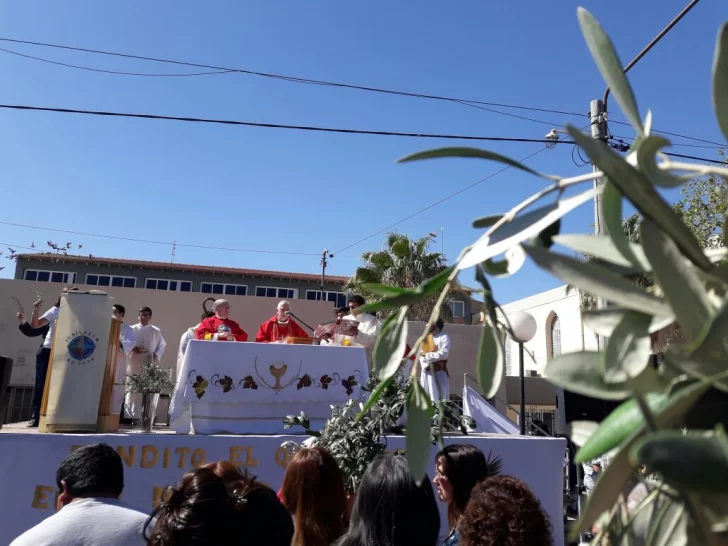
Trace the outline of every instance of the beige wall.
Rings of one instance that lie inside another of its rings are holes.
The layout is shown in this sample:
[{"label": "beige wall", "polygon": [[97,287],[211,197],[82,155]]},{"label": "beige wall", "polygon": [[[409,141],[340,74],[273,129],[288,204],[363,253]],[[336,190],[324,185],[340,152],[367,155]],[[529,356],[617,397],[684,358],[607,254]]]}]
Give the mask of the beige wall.
[{"label": "beige wall", "polygon": [[[15,359],[10,385],[32,385],[35,374],[35,353],[42,339],[25,337],[18,331],[17,304],[10,296],[18,297],[26,311],[26,319],[29,319],[37,292],[41,293],[44,301],[41,306],[43,312],[54,304],[63,286],[55,283],[41,283],[30,281],[2,279],[0,283],[0,355]],[[126,322],[132,324],[136,322],[138,309],[144,305],[153,309],[153,324],[160,328],[167,343],[167,347],[162,359],[162,366],[169,368],[175,366],[180,337],[190,327],[198,324],[202,310],[202,301],[208,296],[198,293],[169,292],[140,289],[105,287],[116,303],[123,304],[127,311]],[[277,304],[277,299],[248,296],[227,296],[233,307],[231,316],[254,340],[259,324],[273,315]],[[334,319],[333,305],[329,303],[303,300],[294,300],[292,311],[312,326]]]}]

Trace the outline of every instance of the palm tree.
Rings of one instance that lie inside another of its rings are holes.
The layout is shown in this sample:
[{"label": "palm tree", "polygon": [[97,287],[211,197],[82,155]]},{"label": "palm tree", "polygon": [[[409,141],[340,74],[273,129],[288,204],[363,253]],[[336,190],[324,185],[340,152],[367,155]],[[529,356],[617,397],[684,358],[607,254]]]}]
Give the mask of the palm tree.
[{"label": "palm tree", "polygon": [[[385,244],[382,250],[365,252],[360,256],[365,265],[357,268],[345,287],[346,291],[360,293],[370,302],[377,302],[381,297],[366,291],[365,284],[382,284],[404,288],[414,288],[447,268],[446,261],[442,254],[428,251],[435,237],[433,234],[414,240],[405,234],[390,233],[385,238]],[[428,320],[439,294],[437,294],[427,300],[411,307],[408,314],[409,320]],[[445,307],[441,312],[444,320],[452,319],[449,307]]]}]

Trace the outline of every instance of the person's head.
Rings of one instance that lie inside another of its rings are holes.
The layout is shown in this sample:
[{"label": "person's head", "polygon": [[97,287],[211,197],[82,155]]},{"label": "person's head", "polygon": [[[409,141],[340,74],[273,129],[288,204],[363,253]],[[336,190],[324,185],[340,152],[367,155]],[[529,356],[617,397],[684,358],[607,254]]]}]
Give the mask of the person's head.
[{"label": "person's head", "polygon": [[152,311],[150,307],[145,306],[140,309],[138,314],[139,322],[141,325],[145,326],[150,324],[152,319]]},{"label": "person's head", "polygon": [[230,315],[231,305],[227,300],[223,299],[219,299],[214,302],[213,307],[214,312],[216,317],[223,319],[228,319]]},{"label": "person's head", "polygon": [[295,531],[292,546],[328,546],[344,533],[347,523],[347,506],[343,475],[334,458],[321,447],[303,448],[296,453],[287,466],[281,490],[283,504],[293,516]]},{"label": "person's head", "polygon": [[416,484],[410,472],[406,457],[399,455],[385,455],[377,458],[370,464],[361,481],[349,529],[340,546],[436,546],[440,528],[440,519],[437,505],[429,479],[425,476],[420,486]]},{"label": "person's head", "polygon": [[343,318],[349,314],[349,309],[346,307],[338,307],[335,312],[337,320],[343,319]]},{"label": "person's head", "polygon": [[61,292],[61,293],[58,297],[57,301],[54,303],[54,307],[60,307],[61,301],[62,296],[67,293],[73,291],[79,291],[78,287],[64,287]]},{"label": "person's head", "polygon": [[523,481],[511,476],[503,475],[488,478],[474,487],[471,494],[471,498],[463,514],[458,527],[461,537],[461,546],[520,546],[526,544],[530,546],[553,546],[551,525],[538,500]]},{"label": "person's head", "polygon": [[95,497],[102,498],[118,498],[124,487],[122,459],[113,448],[107,444],[98,443],[84,446],[74,451],[61,462],[56,473],[56,482],[59,494],[58,501],[58,508],[63,507],[75,499]]},{"label": "person's head", "polygon": [[125,308],[123,305],[119,304],[115,304],[112,306],[113,312],[112,316],[117,319],[121,321],[123,321],[123,319],[125,315]]},{"label": "person's head", "polygon": [[276,311],[277,311],[277,320],[285,322],[289,318],[287,313],[291,311],[291,305],[289,301],[283,300],[278,303]]},{"label": "person's head", "polygon": [[358,295],[354,295],[349,298],[348,307],[351,312],[360,307],[365,305],[366,301],[362,296]]},{"label": "person's head", "polygon": [[436,334],[442,332],[444,328],[444,322],[442,318],[438,318],[434,325],[432,326],[431,331],[432,334]]},{"label": "person's head", "polygon": [[200,318],[200,321],[202,321],[208,318],[215,316],[215,315],[214,311],[210,310],[208,311],[203,312]]},{"label": "person's head", "polygon": [[293,524],[290,516],[271,489],[260,483],[253,477],[236,469],[231,464],[232,470],[216,462],[188,473],[184,476],[180,485],[165,491],[165,500],[152,512],[145,526],[144,535],[149,546],[193,546],[203,544],[213,544],[221,546],[251,546],[261,544],[273,546],[289,546],[293,533]]},{"label": "person's head", "polygon": [[436,474],[433,480],[440,500],[448,504],[448,522],[451,528],[455,526],[467,504],[474,486],[488,476],[487,460],[482,451],[470,444],[453,444],[446,447],[437,454],[435,458]]}]

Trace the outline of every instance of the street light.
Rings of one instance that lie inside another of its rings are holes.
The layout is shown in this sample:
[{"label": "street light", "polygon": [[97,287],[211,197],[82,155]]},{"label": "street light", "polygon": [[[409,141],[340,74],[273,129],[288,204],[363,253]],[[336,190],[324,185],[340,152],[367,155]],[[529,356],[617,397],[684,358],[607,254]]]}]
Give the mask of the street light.
[{"label": "street light", "polygon": [[519,426],[521,435],[525,435],[526,428],[525,423],[525,381],[524,358],[524,348],[523,344],[533,339],[537,329],[536,321],[533,316],[524,311],[520,311],[508,316],[508,318],[514,340],[518,343],[519,349],[519,368],[520,390],[520,407]]}]

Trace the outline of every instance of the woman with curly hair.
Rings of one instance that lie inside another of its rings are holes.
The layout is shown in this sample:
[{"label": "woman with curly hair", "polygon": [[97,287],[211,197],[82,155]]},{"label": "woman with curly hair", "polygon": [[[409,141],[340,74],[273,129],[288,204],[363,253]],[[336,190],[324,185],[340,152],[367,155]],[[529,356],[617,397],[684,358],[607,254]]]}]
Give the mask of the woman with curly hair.
[{"label": "woman with curly hair", "polygon": [[511,476],[497,476],[485,480],[473,488],[470,500],[462,516],[459,527],[462,546],[553,546],[551,527],[547,516],[543,510],[539,501],[523,481]]},{"label": "woman with curly hair", "polygon": [[470,444],[453,444],[446,447],[437,454],[435,458],[436,472],[433,481],[437,490],[440,501],[447,504],[448,523],[451,531],[442,546],[456,546],[460,544],[460,538],[458,524],[462,514],[470,498],[473,487],[478,483],[488,477],[488,467],[486,458],[482,451]]}]

